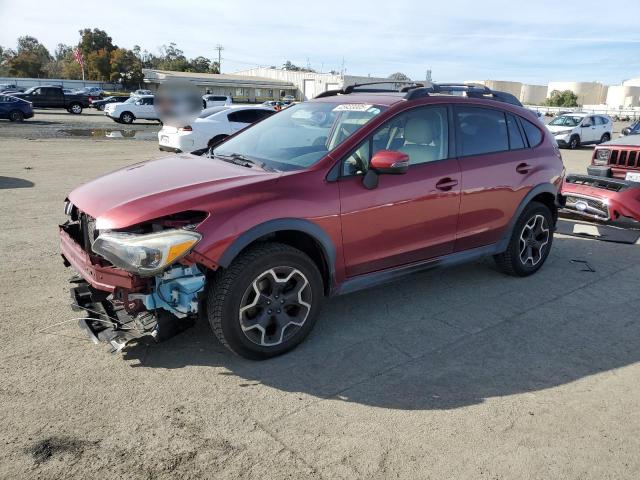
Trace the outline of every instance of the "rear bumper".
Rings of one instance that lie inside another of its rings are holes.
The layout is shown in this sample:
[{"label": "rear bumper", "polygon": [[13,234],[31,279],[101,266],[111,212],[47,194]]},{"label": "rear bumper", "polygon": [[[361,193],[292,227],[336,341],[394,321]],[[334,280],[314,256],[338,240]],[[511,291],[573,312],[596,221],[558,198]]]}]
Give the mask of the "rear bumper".
[{"label": "rear bumper", "polygon": [[60,246],[62,255],[65,262],[80,274],[85,281],[93,287],[97,289],[109,292],[113,292],[117,287],[129,290],[133,290],[140,286],[140,280],[130,273],[118,268],[93,264],[89,256],[64,229],[64,226],[60,226]]}]

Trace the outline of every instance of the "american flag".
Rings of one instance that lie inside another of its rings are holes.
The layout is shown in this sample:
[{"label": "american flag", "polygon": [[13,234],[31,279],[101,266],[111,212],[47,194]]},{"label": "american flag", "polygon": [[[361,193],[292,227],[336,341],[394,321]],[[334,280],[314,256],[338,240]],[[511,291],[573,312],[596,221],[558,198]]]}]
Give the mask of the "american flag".
[{"label": "american flag", "polygon": [[73,52],[75,58],[78,63],[84,68],[84,60],[81,52],[78,47]]}]

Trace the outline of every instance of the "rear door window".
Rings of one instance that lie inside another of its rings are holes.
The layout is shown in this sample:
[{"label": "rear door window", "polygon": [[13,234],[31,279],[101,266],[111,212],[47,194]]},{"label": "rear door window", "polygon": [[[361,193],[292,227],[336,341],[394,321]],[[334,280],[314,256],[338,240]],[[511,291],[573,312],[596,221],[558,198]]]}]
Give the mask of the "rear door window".
[{"label": "rear door window", "polygon": [[228,119],[230,122],[245,123],[253,123],[256,119],[255,110],[242,110],[233,112],[228,114]]},{"label": "rear door window", "polygon": [[509,139],[505,115],[502,111],[478,107],[456,107],[455,112],[455,122],[460,150],[460,156],[480,155],[505,151],[509,151]]},{"label": "rear door window", "polygon": [[526,145],[523,139],[515,118],[512,114],[507,114],[506,117],[509,139],[510,150],[515,150],[524,149]]}]

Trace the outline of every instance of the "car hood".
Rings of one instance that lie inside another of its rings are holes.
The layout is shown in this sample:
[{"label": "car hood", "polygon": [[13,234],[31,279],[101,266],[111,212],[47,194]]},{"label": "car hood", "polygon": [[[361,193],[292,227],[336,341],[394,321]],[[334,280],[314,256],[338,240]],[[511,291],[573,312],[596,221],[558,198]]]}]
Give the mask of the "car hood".
[{"label": "car hood", "polygon": [[208,203],[209,197],[220,192],[278,177],[280,172],[268,172],[255,168],[249,168],[205,157],[184,154],[164,157],[159,159],[135,164],[105,175],[80,186],[71,192],[68,198],[70,202],[83,212],[96,219],[96,229],[119,229],[160,217],[190,210],[206,211],[203,205]]},{"label": "car hood", "polygon": [[549,131],[553,133],[561,131],[572,130],[577,127],[564,126],[560,125],[551,125],[547,124],[546,126]]}]

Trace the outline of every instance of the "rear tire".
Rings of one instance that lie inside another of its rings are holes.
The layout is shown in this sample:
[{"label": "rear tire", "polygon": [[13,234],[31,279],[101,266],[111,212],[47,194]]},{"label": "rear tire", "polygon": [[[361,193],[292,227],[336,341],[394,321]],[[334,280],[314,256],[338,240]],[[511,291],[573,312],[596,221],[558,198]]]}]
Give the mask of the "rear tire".
[{"label": "rear tire", "polygon": [[10,112],[9,117],[10,121],[13,122],[23,122],[24,118],[24,114],[20,111],[19,110],[15,110]]},{"label": "rear tire", "polygon": [[601,138],[599,143],[603,143],[607,142],[611,140],[611,137],[609,133],[604,133]]},{"label": "rear tire", "polygon": [[119,118],[120,122],[126,124],[132,124],[135,118],[134,115],[130,112],[127,111],[122,113]]},{"label": "rear tire", "polygon": [[101,105],[103,104],[100,105],[96,108],[100,111],[104,111],[105,107],[105,105]]},{"label": "rear tire", "polygon": [[313,328],[323,297],[323,281],[317,266],[306,254],[288,245],[277,243],[259,243],[240,254],[227,269],[218,271],[207,286],[207,315],[213,332],[222,344],[237,355],[254,360],[266,359],[288,352],[303,341]]},{"label": "rear tire", "polygon": [[515,224],[507,249],[503,253],[493,256],[498,268],[503,272],[509,275],[522,277],[531,275],[539,270],[545,262],[552,246],[554,221],[552,213],[546,205],[534,201],[527,205]]},{"label": "rear tire", "polygon": [[69,109],[68,111],[73,114],[81,114],[83,110],[81,103],[75,102],[71,104],[70,103]]}]

